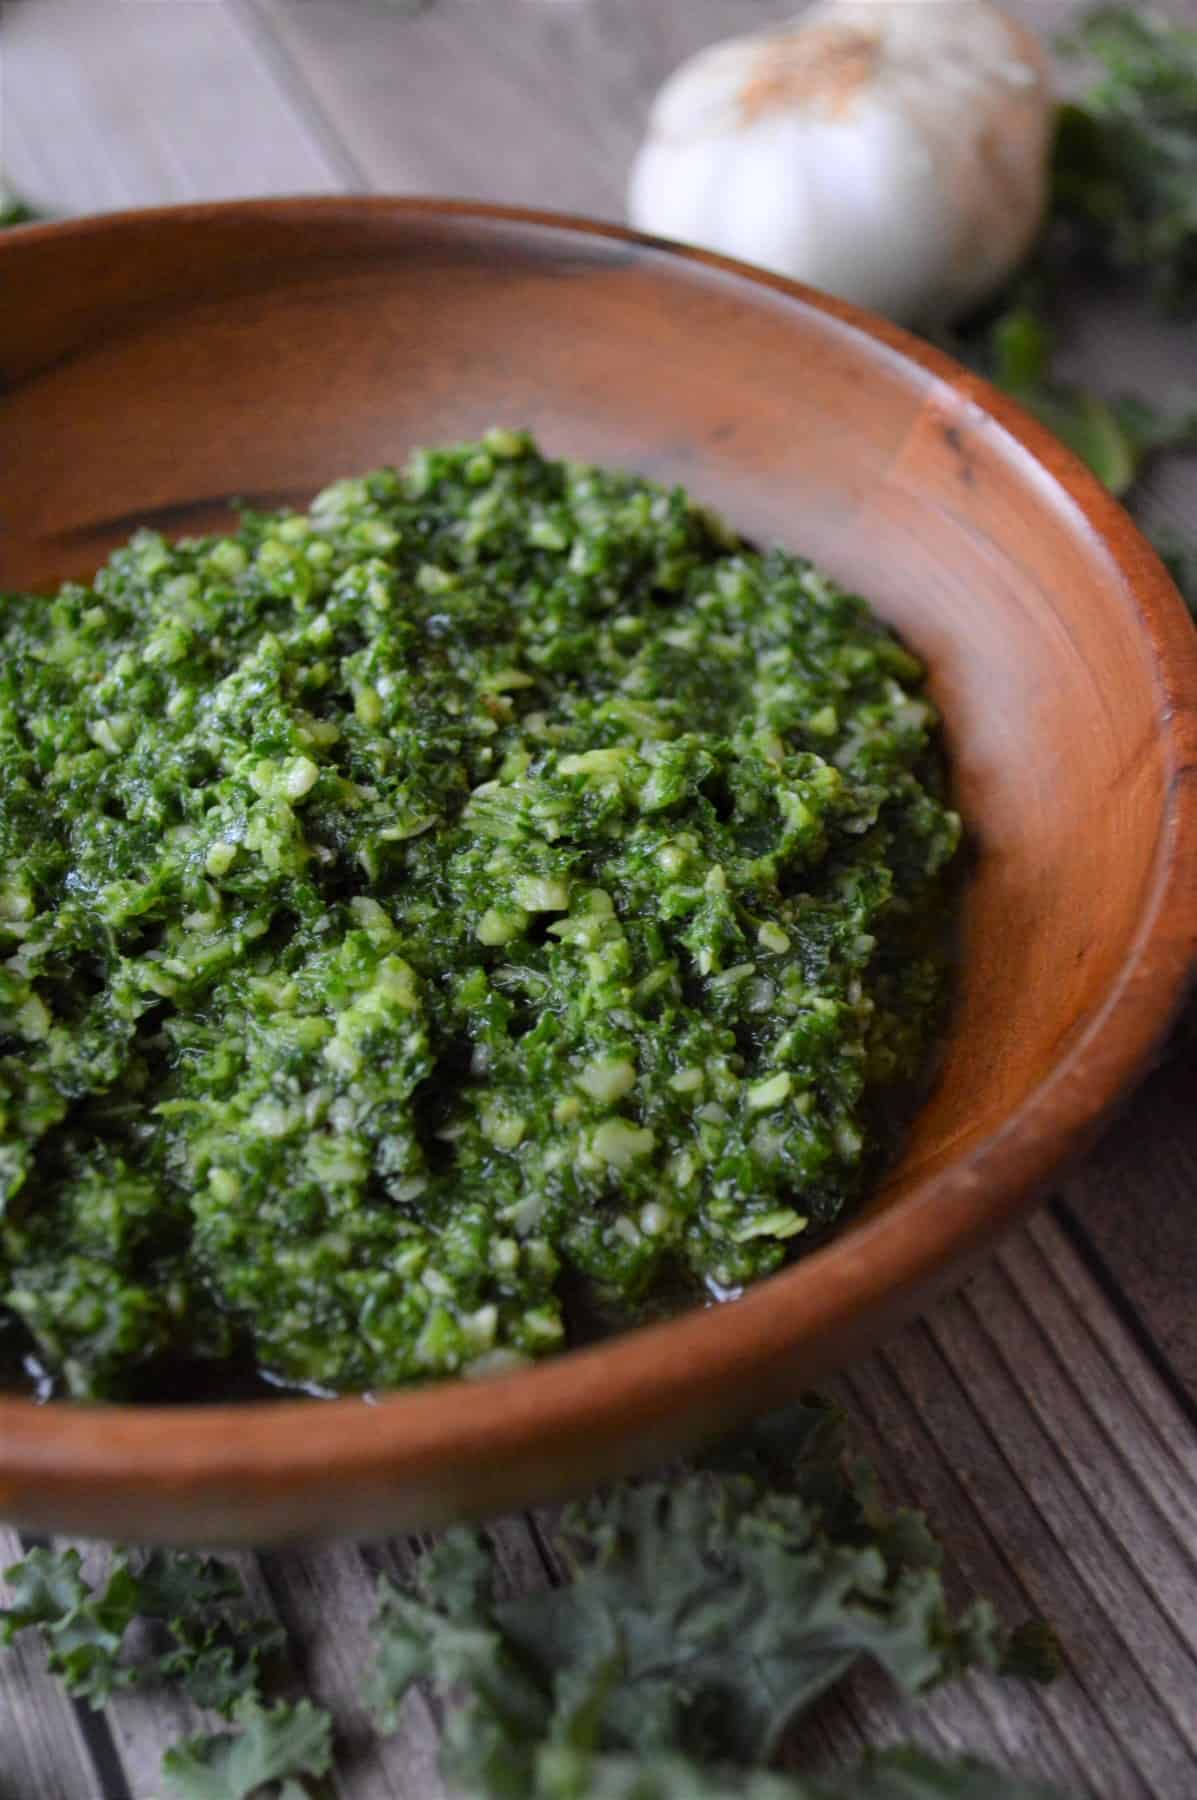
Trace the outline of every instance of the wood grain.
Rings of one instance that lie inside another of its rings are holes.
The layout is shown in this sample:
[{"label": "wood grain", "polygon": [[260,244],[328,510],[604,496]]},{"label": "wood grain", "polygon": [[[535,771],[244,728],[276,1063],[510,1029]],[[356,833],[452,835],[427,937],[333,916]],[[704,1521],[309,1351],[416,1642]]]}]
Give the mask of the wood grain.
[{"label": "wood grain", "polygon": [[[236,0],[266,27],[274,46],[265,50],[290,83],[303,83],[308,117],[318,117],[352,162],[357,183],[381,191],[461,196],[573,210],[604,218],[622,218],[626,177],[654,92],[682,59],[722,37],[762,29],[804,8],[771,0],[692,0],[673,6],[641,0],[486,0],[485,20],[475,0],[441,0],[413,11],[381,5],[361,9],[349,34],[339,0]],[[1050,37],[1085,7],[1085,0],[1011,0],[1006,9]],[[1196,0],[1166,0],[1159,10],[1172,17],[1197,16]],[[1080,78],[1064,70],[1063,84]]]},{"label": "wood grain", "polygon": [[363,1693],[363,1675],[371,1659],[369,1622],[376,1610],[376,1579],[389,1560],[378,1550],[346,1545],[308,1554],[269,1554],[260,1559],[261,1571],[294,1644],[301,1690],[331,1711],[337,1722],[338,1788],[347,1800],[442,1800],[443,1789],[436,1769],[440,1722],[423,1694],[412,1694],[405,1703],[401,1732],[381,1741],[371,1725]]},{"label": "wood grain", "polygon": [[[161,1763],[164,1752],[174,1743],[220,1726],[173,1688],[154,1687],[143,1690],[127,1689],[116,1693],[98,1720],[109,1734],[132,1800],[157,1795],[161,1790]],[[84,1578],[96,1585],[102,1584],[112,1556],[109,1547],[82,1542]],[[68,1548],[70,1540],[55,1540],[57,1549]]]},{"label": "wood grain", "polygon": [[716,37],[770,22],[778,10],[766,0],[707,0],[682,6],[644,5],[641,0],[577,0],[558,5],[529,0],[486,0],[485,24],[475,0],[442,0],[410,16],[380,7],[363,12],[347,39],[342,8],[326,0],[291,7],[286,0],[248,0],[306,80],[313,100],[352,154],[364,183],[378,190],[491,198],[620,217],[626,171],[639,134],[647,98],[678,60]]},{"label": "wood grain", "polygon": [[[0,1649],[0,1800],[96,1800],[97,1769],[78,1711],[46,1671],[42,1646],[22,1638],[9,1650]],[[16,1533],[0,1525],[0,1572],[23,1558],[26,1548]],[[7,1603],[9,1590],[0,1576],[0,1606]],[[104,1795],[101,1800],[123,1800],[120,1795]]]},{"label": "wood grain", "polygon": [[52,212],[81,212],[254,193],[325,192],[341,186],[341,174],[325,146],[255,51],[252,34],[239,10],[218,0],[10,0],[0,8],[0,162],[13,187]]},{"label": "wood grain", "polygon": [[1054,1780],[1068,1793],[1094,1793],[1108,1800],[1188,1794],[1195,1764],[1190,1694],[1194,1677],[1193,1561],[1197,1546],[1197,1449],[1180,1410],[1161,1388],[1140,1348],[1114,1318],[1085,1267],[1049,1216],[1043,1214],[963,1290],[846,1377],[839,1389],[890,1493],[948,1522],[952,1581],[960,1592],[988,1591],[1007,1620],[1037,1613],[1051,1617],[1062,1637],[1068,1673],[1048,1690],[976,1680],[934,1696],[921,1716],[869,1692],[872,1738],[931,1730],[939,1740],[973,1747]]},{"label": "wood grain", "polygon": [[1100,1261],[1108,1296],[1104,1311],[1113,1303],[1124,1307],[1145,1339],[1151,1342],[1166,1372],[1188,1397],[1190,1427],[1197,1413],[1197,1244],[1193,1227],[1197,1174],[1197,1051],[1191,1046],[1153,1076],[1083,1167],[1062,1189],[1063,1216]]}]

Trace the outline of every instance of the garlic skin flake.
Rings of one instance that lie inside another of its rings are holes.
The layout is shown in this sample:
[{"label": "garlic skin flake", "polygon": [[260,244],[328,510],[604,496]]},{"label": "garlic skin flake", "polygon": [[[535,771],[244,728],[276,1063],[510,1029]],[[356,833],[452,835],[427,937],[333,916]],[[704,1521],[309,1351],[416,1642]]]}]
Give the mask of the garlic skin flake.
[{"label": "garlic skin flake", "polygon": [[660,90],[629,183],[630,222],[641,229],[754,262],[905,323],[947,323],[989,295],[1024,257],[1040,225],[1046,201],[1054,106],[1048,57],[1039,39],[986,0],[826,0],[790,24],[713,46],[682,65]]}]

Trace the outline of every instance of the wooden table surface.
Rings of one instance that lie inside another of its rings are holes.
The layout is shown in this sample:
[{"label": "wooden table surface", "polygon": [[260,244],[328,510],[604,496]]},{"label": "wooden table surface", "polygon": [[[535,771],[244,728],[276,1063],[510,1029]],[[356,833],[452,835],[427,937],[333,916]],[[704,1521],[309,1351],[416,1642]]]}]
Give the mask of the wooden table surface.
[{"label": "wooden table surface", "polygon": [[[965,1288],[843,1377],[838,1386],[892,1496],[927,1507],[949,1545],[960,1587],[989,1592],[1010,1619],[1041,1611],[1056,1623],[1067,1650],[1067,1674],[1047,1691],[970,1680],[912,1709],[866,1674],[821,1709],[810,1738],[820,1760],[906,1737],[979,1753],[1055,1780],[1066,1793],[1116,1800],[1192,1800],[1197,1796],[1197,1075],[1192,1053],[1152,1076],[1091,1159]],[[0,6],[0,165],[17,188],[54,210],[79,211],[260,193],[366,190],[471,195],[619,217],[626,171],[653,89],[683,54],[714,38],[773,19],[784,7],[761,0],[438,0],[414,13],[379,0],[11,0]],[[399,1736],[372,1746],[359,1693],[377,1572],[411,1555],[400,1542],[240,1558],[257,1594],[290,1627],[308,1690],[336,1712],[345,1800],[436,1800],[436,1719],[429,1705],[413,1700]],[[45,1672],[40,1650],[0,1652],[0,1795],[5,1800],[151,1800],[164,1747],[204,1723],[177,1699],[124,1697],[101,1716],[72,1705]],[[1197,336],[1143,321],[1134,305],[1104,295],[1083,303],[1073,358],[1079,367],[1164,398],[1197,377]],[[503,1523],[496,1533],[512,1581],[544,1581],[552,1556],[548,1524],[534,1516]],[[1152,509],[1193,530],[1197,472],[1191,462],[1156,481]],[[1023,0],[1014,10],[1048,31],[1068,16],[1068,0]],[[22,1554],[18,1537],[0,1527],[2,1564]],[[1197,24],[1197,0],[1171,6]]]}]

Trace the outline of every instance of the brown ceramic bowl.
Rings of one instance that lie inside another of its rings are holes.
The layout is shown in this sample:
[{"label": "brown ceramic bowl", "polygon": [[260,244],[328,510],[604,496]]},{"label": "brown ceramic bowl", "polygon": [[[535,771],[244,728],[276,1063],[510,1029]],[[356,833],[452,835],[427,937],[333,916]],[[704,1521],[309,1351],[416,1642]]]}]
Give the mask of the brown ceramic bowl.
[{"label": "brown ceramic bowl", "polygon": [[234,1541],[411,1527],[561,1495],[765,1408],[889,1330],[990,1244],[1095,1129],[1150,1056],[1180,997],[1197,941],[1197,640],[1159,563],[1118,506],[1059,444],[984,384],[895,329],[778,280],[607,228],[547,216],[433,203],[333,199],[226,205],[96,219],[5,235],[0,254],[0,587],[38,587],[87,571],[140,521],[187,533],[222,523],[230,495],[266,503],[305,498],[331,477],[401,458],[412,445],[471,437],[495,422],[530,425],[550,451],[609,461],[686,484],[755,538],[799,547],[866,594],[929,663],[976,857],[967,904],[962,990],[943,1075],[883,1193],[832,1244],[729,1305],[693,1313],[490,1383],[451,1383],[386,1399],[155,1410],[0,1402],[0,1513],[29,1526],[147,1540]]}]

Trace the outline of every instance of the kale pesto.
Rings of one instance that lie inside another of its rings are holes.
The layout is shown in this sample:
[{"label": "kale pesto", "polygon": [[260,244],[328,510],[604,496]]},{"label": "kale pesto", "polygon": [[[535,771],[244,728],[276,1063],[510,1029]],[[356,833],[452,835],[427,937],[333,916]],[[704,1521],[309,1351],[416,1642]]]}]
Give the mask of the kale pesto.
[{"label": "kale pesto", "polygon": [[948,867],[959,841],[918,665],[858,600],[791,554],[752,552],[694,502],[629,475],[545,460],[526,437],[494,430],[480,444],[416,454],[407,469],[336,482],[303,515],[245,516],[235,537],[175,543],[142,531],[86,586],[0,602],[0,1332],[68,1395],[104,1398],[169,1391],[172,1369],[242,1364],[285,1384],[354,1391],[543,1355],[564,1342],[563,1295],[574,1292],[625,1318],[666,1291],[721,1292],[760,1277],[827,1228],[857,1194],[882,1150],[882,1100],[920,1075],[942,995]]}]

